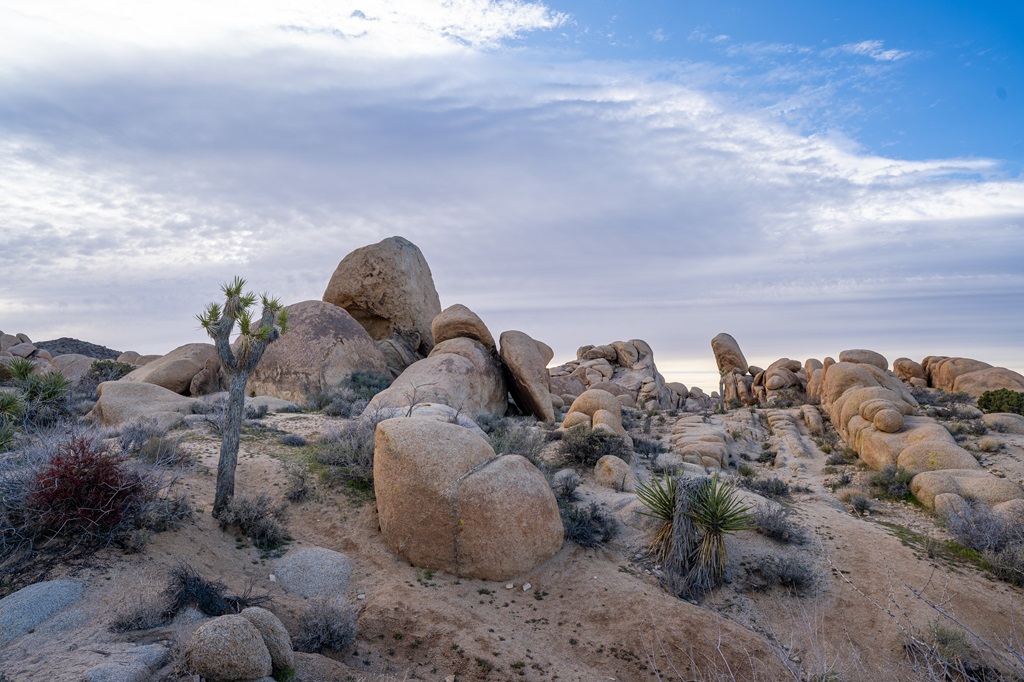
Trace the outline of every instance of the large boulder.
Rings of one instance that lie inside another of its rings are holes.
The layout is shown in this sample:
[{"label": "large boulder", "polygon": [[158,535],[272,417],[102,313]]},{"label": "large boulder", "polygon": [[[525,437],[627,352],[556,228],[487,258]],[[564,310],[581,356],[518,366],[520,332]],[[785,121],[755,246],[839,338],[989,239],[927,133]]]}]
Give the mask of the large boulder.
[{"label": "large boulder", "polygon": [[273,672],[281,672],[293,669],[295,663],[291,640],[289,634],[283,624],[271,611],[258,607],[249,607],[241,610],[240,615],[254,625],[261,635],[271,657],[272,667]]},{"label": "large boulder", "polygon": [[16,638],[31,631],[45,621],[78,600],[85,590],[85,585],[80,582],[68,580],[54,580],[35,583],[0,599],[0,645],[5,647]]},{"label": "large boulder", "polygon": [[720,333],[711,340],[711,344],[715,357],[719,372],[731,372],[738,369],[743,374],[748,372],[749,366],[736,340],[730,335],[726,333]]},{"label": "large boulder", "polygon": [[345,309],[361,324],[375,341],[382,341],[395,334],[401,335],[420,356],[426,356],[435,345],[430,323],[442,311],[429,266],[418,247],[402,237],[396,236],[385,239],[378,243],[360,248],[347,255],[338,265],[323,295],[323,300]]},{"label": "large boulder", "polygon": [[365,411],[371,414],[389,408],[400,408],[422,403],[442,403],[470,416],[486,413],[498,416],[504,415],[507,409],[507,389],[500,364],[480,342],[467,338],[454,338],[438,344],[429,356],[409,366],[389,387],[372,398]]},{"label": "large boulder", "polygon": [[53,369],[57,371],[70,380],[77,383],[87,374],[96,360],[91,357],[79,354],[65,354],[54,357],[51,363]]},{"label": "large boulder", "polygon": [[460,304],[454,304],[444,310],[432,320],[431,327],[434,343],[437,344],[450,339],[464,337],[478,341],[491,352],[495,352],[496,348],[493,337],[481,319],[475,313],[465,306]]},{"label": "large boulder", "polygon": [[240,615],[224,615],[206,622],[193,632],[185,645],[185,662],[190,669],[210,682],[248,682],[268,676],[273,672],[271,655],[258,628],[246,618]]},{"label": "large boulder", "polygon": [[1015,499],[1024,499],[1024,492],[1019,485],[1010,480],[996,477],[980,469],[973,468],[964,470],[954,469],[927,471],[918,474],[911,480],[911,491],[919,501],[929,508],[935,508],[935,497],[944,494],[954,494],[964,498],[968,498],[994,506]]},{"label": "large boulder", "polygon": [[535,340],[525,333],[513,330],[503,332],[500,336],[500,357],[508,373],[509,388],[518,406],[522,409],[531,413],[542,422],[554,422],[554,413],[551,397],[551,388],[550,377],[546,366],[551,357],[548,346],[542,346]]},{"label": "large boulder", "polygon": [[839,356],[839,362],[847,362],[859,364],[868,364],[877,367],[882,370],[888,370],[888,361],[883,355],[874,351],[863,349],[852,349],[842,351]]},{"label": "large boulder", "polygon": [[123,381],[153,384],[167,389],[181,395],[198,396],[220,391],[226,388],[220,377],[221,362],[215,345],[206,343],[192,343],[178,347],[169,353],[138,368],[123,377]]},{"label": "large boulder", "polygon": [[274,563],[274,572],[285,588],[304,597],[338,596],[343,595],[348,591],[353,569],[351,561],[346,555],[326,548],[311,548],[288,553]]},{"label": "large boulder", "polygon": [[489,580],[504,580],[524,573],[553,556],[562,545],[563,529],[554,495],[540,471],[520,455],[496,456],[486,439],[458,425],[425,420],[399,418],[386,420],[377,425],[374,459],[375,492],[382,535],[389,546],[414,566],[442,570],[460,576]]},{"label": "large boulder", "polygon": [[196,405],[201,404],[200,400],[182,396],[170,390],[154,384],[118,381],[110,381],[99,384],[97,391],[99,398],[87,417],[105,426],[120,426],[141,422],[153,422],[162,429],[169,429],[181,422],[185,415],[192,414]]},{"label": "large boulder", "polygon": [[387,374],[387,364],[383,354],[364,328],[345,310],[329,303],[312,300],[287,306],[289,330],[276,341],[268,346],[260,362],[250,375],[246,390],[301,403],[310,391],[337,386],[355,371],[368,371]]}]

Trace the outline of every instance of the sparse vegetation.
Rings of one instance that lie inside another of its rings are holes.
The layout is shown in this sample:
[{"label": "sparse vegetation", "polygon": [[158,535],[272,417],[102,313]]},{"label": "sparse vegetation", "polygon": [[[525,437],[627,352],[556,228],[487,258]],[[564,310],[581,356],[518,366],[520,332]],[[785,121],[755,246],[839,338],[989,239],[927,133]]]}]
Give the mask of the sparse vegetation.
[{"label": "sparse vegetation", "polygon": [[768,589],[778,586],[784,587],[797,592],[802,592],[809,589],[815,584],[816,578],[815,572],[809,564],[795,557],[766,555],[759,557],[752,565],[747,567],[748,574],[759,581],[752,585],[758,589]]},{"label": "sparse vegetation", "polygon": [[913,478],[913,474],[903,467],[893,464],[885,466],[871,477],[870,484],[878,496],[882,498],[897,500],[906,500],[911,498],[910,483]]},{"label": "sparse vegetation", "polygon": [[754,478],[745,477],[740,480],[740,485],[746,489],[766,497],[779,498],[790,498],[792,491],[791,486],[785,481],[776,477]]},{"label": "sparse vegetation", "polygon": [[803,530],[790,519],[790,511],[781,505],[773,502],[767,502],[756,506],[753,516],[753,522],[758,532],[767,537],[782,543],[801,544],[806,540]]},{"label": "sparse vegetation", "polygon": [[604,512],[595,502],[586,507],[579,507],[566,504],[562,506],[560,510],[566,539],[586,548],[594,548],[611,540],[619,532],[618,523]]},{"label": "sparse vegetation", "polygon": [[312,460],[321,467],[320,472],[323,479],[329,483],[338,482],[354,491],[361,492],[372,491],[373,477],[373,459],[376,424],[371,420],[354,420],[337,429],[333,429],[315,443],[312,448]]},{"label": "sparse vegetation", "polygon": [[617,435],[600,430],[594,430],[584,425],[578,425],[569,429],[563,434],[559,447],[559,452],[571,466],[584,469],[592,468],[602,456],[613,455],[619,457],[628,463],[632,459],[630,450],[624,439]]},{"label": "sparse vegetation", "polygon": [[987,567],[1000,579],[1018,585],[1024,585],[1024,514],[998,513],[982,502],[968,499],[962,503],[951,507],[942,515],[941,520],[958,544],[980,554]]},{"label": "sparse vegetation", "polygon": [[305,405],[308,410],[321,411],[328,416],[346,418],[359,416],[373,397],[378,393],[390,386],[392,379],[389,374],[372,371],[357,370],[349,375],[337,386],[328,386],[322,377],[319,387],[307,389]]},{"label": "sparse vegetation", "polygon": [[292,639],[294,650],[309,653],[320,653],[324,651],[343,651],[355,642],[357,632],[356,623],[358,612],[353,605],[342,603],[334,599],[320,598],[310,602],[299,618],[296,632]]},{"label": "sparse vegetation", "polygon": [[255,546],[263,550],[270,550],[278,548],[287,541],[288,537],[282,525],[285,518],[285,505],[275,505],[269,496],[262,494],[256,496],[240,495],[232,499],[218,518],[222,528],[235,527],[252,541]]},{"label": "sparse vegetation", "polygon": [[537,464],[541,453],[546,443],[545,435],[535,427],[537,422],[531,417],[494,417],[488,416],[477,417],[477,423],[487,435],[490,443],[496,454],[518,454]]}]

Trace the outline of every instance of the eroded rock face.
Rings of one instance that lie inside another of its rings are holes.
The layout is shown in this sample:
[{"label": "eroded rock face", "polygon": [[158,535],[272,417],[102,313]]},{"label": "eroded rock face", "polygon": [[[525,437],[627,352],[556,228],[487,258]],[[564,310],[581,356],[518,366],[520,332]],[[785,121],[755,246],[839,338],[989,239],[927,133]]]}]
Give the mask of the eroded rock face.
[{"label": "eroded rock face", "polygon": [[415,566],[446,571],[455,575],[488,580],[504,580],[525,572],[553,556],[562,545],[563,530],[554,496],[540,471],[520,455],[496,456],[486,439],[458,425],[426,420],[399,418],[382,421],[377,427],[374,460],[375,491],[382,535],[390,547]]},{"label": "eroded rock face", "polygon": [[163,387],[178,394],[195,397],[224,390],[226,386],[221,379],[221,363],[215,345],[206,343],[194,343],[181,346],[135,370],[123,377],[122,381],[147,383]]},{"label": "eroded rock face", "polygon": [[343,258],[332,276],[322,299],[345,309],[369,334],[375,341],[382,341],[395,334],[399,335],[421,356],[426,356],[435,346],[430,324],[441,311],[440,303],[428,264],[419,248],[404,238],[397,236],[355,250]]},{"label": "eroded rock face", "polygon": [[522,409],[531,413],[539,420],[550,423],[554,421],[554,411],[551,396],[551,385],[550,378],[546,365],[551,358],[547,351],[551,350],[544,345],[543,349],[538,342],[525,333],[513,330],[504,332],[500,336],[500,357],[508,373],[509,387],[518,406]]},{"label": "eroded rock face", "polygon": [[387,374],[387,365],[384,356],[368,333],[344,310],[329,303],[311,300],[287,306],[289,330],[276,341],[268,346],[260,362],[250,375],[246,391],[302,403],[309,391],[337,386],[355,371],[366,371]]}]

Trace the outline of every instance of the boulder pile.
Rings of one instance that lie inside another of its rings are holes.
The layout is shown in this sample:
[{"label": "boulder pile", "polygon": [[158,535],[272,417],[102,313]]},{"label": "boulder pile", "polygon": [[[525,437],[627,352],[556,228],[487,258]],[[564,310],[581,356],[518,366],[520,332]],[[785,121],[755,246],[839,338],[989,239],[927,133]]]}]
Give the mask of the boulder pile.
[{"label": "boulder pile", "polygon": [[560,396],[565,403],[570,403],[587,389],[597,389],[613,394],[623,407],[642,407],[648,409],[678,409],[686,406],[687,399],[700,397],[691,395],[682,384],[667,384],[655,365],[653,351],[647,343],[638,339],[619,341],[603,345],[588,345],[578,348],[576,359],[550,370],[550,384],[552,393]]}]

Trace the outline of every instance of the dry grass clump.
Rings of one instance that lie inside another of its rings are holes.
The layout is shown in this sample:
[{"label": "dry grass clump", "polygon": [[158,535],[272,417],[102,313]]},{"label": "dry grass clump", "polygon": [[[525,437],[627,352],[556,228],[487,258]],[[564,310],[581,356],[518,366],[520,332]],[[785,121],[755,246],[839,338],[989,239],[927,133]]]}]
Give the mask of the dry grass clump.
[{"label": "dry grass clump", "polygon": [[628,463],[632,460],[632,452],[624,439],[618,435],[599,430],[594,430],[582,424],[568,429],[563,433],[559,447],[559,452],[570,466],[582,469],[590,469],[603,457],[607,455],[617,456]]},{"label": "dry grass clump", "polygon": [[267,494],[261,494],[256,496],[238,495],[232,498],[218,517],[222,528],[235,527],[251,540],[255,546],[263,550],[270,550],[278,548],[290,539],[282,525],[286,518],[286,505],[275,504]]},{"label": "dry grass clump", "polygon": [[296,632],[292,638],[293,647],[297,651],[308,653],[319,653],[325,651],[342,651],[355,642],[357,632],[356,621],[359,612],[354,605],[342,603],[334,599],[321,598],[311,601],[299,618]]}]

